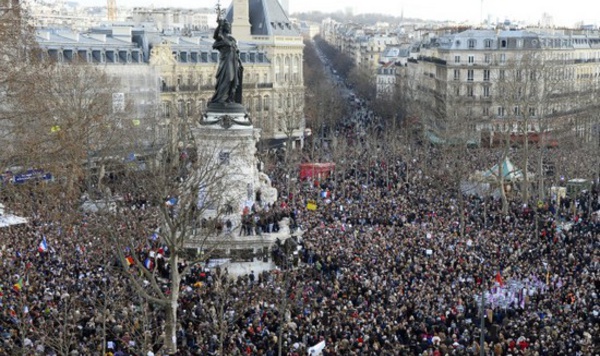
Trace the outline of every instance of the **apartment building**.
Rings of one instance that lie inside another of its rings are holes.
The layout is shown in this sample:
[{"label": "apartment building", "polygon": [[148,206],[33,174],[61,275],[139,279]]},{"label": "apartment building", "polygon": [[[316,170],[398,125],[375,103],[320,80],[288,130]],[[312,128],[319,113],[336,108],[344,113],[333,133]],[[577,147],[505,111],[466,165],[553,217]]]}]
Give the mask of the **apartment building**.
[{"label": "apartment building", "polygon": [[342,24],[330,19],[326,19],[321,24],[321,35],[325,41],[336,47],[341,52],[352,58],[356,67],[367,71],[376,75],[377,70],[383,53],[388,46],[395,46],[401,44],[401,38],[386,24],[380,24],[381,28],[376,26],[372,28],[352,23]]},{"label": "apartment building", "polygon": [[[513,31],[472,30],[435,37],[421,44],[417,61],[409,61],[408,67],[415,79],[415,90],[423,108],[423,121],[433,130],[454,129],[457,125],[479,132],[537,132],[581,121],[581,117],[596,107],[596,98],[600,88],[600,35],[558,31],[527,30]],[[586,128],[577,127],[576,130],[590,130],[594,119],[590,117]]]},{"label": "apartment building", "polygon": [[[156,107],[160,107],[163,125],[171,127],[184,121],[197,119],[214,93],[216,68],[218,64],[218,52],[212,48],[212,32],[193,34],[166,34],[150,24],[133,25],[121,23],[94,28],[85,33],[76,33],[69,31],[38,31],[37,40],[49,59],[61,62],[67,62],[77,59],[101,66],[110,72],[115,67],[132,67],[140,76],[140,83],[148,84],[147,75],[155,75],[154,88],[158,93]],[[244,66],[243,99],[255,126],[262,129],[262,137],[267,141],[282,141],[292,132],[293,140],[301,144],[304,137],[304,89],[302,68],[304,39],[291,23],[281,6],[276,0],[237,0],[227,9],[226,18],[232,23],[233,35],[238,41],[240,56]],[[125,100],[136,100],[134,96]],[[128,82],[136,82],[129,77]],[[172,128],[172,136],[176,129]]]}]

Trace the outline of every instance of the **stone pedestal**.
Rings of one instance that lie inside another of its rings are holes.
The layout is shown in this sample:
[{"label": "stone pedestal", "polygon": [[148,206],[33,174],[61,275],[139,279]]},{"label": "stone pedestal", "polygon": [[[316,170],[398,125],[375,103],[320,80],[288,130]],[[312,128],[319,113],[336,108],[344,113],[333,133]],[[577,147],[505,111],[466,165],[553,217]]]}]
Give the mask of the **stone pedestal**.
[{"label": "stone pedestal", "polygon": [[[233,226],[231,231],[212,236],[203,236],[200,231],[186,244],[188,248],[204,249],[205,252],[214,249],[219,250],[220,258],[239,259],[240,253],[247,255],[250,251],[262,261],[264,256],[271,257],[270,249],[278,237],[282,241],[289,237],[289,229],[287,221],[280,223],[279,233],[264,233],[260,235],[243,236],[240,232],[241,218],[245,209],[250,210],[255,203],[260,208],[266,204],[273,204],[277,198],[277,190],[271,186],[271,182],[267,175],[259,171],[259,162],[256,156],[256,144],[260,137],[260,130],[254,128],[250,119],[241,105],[237,104],[210,106],[193,131],[199,159],[211,159],[220,164],[224,189],[220,193],[220,206],[205,206],[202,210],[203,218],[217,218],[224,222],[230,220]],[[260,204],[256,199],[260,195]]]}]

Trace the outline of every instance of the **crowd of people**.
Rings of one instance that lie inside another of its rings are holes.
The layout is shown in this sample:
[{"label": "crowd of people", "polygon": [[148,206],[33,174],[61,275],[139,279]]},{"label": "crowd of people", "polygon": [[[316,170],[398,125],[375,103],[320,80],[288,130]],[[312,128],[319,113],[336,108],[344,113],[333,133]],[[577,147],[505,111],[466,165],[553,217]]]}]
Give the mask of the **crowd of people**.
[{"label": "crowd of people", "polygon": [[[600,284],[600,221],[591,213],[600,209],[598,185],[564,205],[547,198],[542,204],[521,201],[516,194],[505,211],[499,198],[463,196],[452,181],[434,171],[441,163],[416,155],[410,158],[389,153],[384,160],[363,161],[330,177],[291,186],[285,179],[285,169],[270,172],[280,193],[278,201],[267,209],[245,211],[243,225],[230,227],[242,234],[275,232],[279,218],[290,217],[299,248],[295,264],[292,251],[279,252],[277,269],[233,278],[225,268],[197,265],[182,279],[179,303],[177,341],[179,355],[279,355],[306,355],[318,344],[322,355],[479,355],[483,321],[485,355],[592,355],[600,353],[600,304],[597,297]],[[150,200],[119,212],[128,223],[122,228],[140,232],[142,243],[131,252],[137,263],[123,264],[96,225],[94,215],[71,210],[61,201],[47,201],[32,194],[25,199],[5,201],[16,212],[29,212],[29,223],[0,229],[2,265],[0,332],[0,354],[41,355],[163,355],[166,318],[162,309],[138,295],[126,275],[142,267],[140,262],[156,263],[156,281],[166,284],[169,277],[168,252],[158,237],[147,233],[161,225]],[[316,199],[316,209],[306,209],[307,201]],[[185,259],[176,267],[183,270]],[[25,204],[37,207],[32,212]]]}]

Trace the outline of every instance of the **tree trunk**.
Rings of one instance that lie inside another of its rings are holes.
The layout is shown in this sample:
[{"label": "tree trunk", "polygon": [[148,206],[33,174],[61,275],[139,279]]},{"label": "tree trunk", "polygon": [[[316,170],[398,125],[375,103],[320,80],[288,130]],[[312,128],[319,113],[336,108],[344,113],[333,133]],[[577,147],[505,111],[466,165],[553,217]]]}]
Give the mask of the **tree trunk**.
[{"label": "tree trunk", "polygon": [[167,354],[176,354],[177,352],[177,315],[180,280],[178,268],[178,257],[174,252],[170,257],[170,275],[171,279],[170,302],[166,307],[166,329],[165,346]]},{"label": "tree trunk", "polygon": [[525,130],[524,149],[524,163],[522,168],[523,170],[523,200],[526,204],[527,203],[529,202],[529,178],[528,173],[529,151],[529,145],[528,141],[529,139],[527,130]]},{"label": "tree trunk", "polygon": [[465,200],[463,195],[461,191],[460,190],[460,179],[458,182],[458,207],[460,226],[460,237],[464,237],[465,236],[465,232],[466,224],[464,210],[465,212]]}]

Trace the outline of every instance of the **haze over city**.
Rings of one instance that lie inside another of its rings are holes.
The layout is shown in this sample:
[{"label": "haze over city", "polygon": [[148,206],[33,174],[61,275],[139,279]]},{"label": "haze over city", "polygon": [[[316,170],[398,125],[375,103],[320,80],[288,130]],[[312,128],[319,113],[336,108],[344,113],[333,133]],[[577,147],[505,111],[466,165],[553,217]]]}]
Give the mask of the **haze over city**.
[{"label": "haze over city", "polygon": [[[593,24],[599,22],[592,14],[600,14],[600,2],[585,0],[572,0],[567,7],[563,2],[538,0],[525,1],[513,0],[457,0],[452,2],[437,0],[423,0],[419,2],[375,0],[370,1],[356,0],[337,1],[301,0],[289,0],[289,9],[291,14],[299,12],[317,11],[326,12],[346,11],[350,10],[353,14],[370,13],[380,13],[400,16],[403,12],[405,18],[418,18],[426,20],[448,21],[478,23],[481,18],[502,21],[506,19],[536,23],[541,19],[544,13],[552,16],[556,25],[571,26],[578,22]],[[213,7],[217,1],[211,0],[178,0],[174,1],[160,0],[147,1],[139,0],[122,0],[117,2],[118,6],[125,6],[186,7],[192,8],[205,7]],[[79,0],[79,4],[104,6],[106,2],[102,0]],[[230,1],[226,0],[221,2],[225,6],[229,5]]]}]

